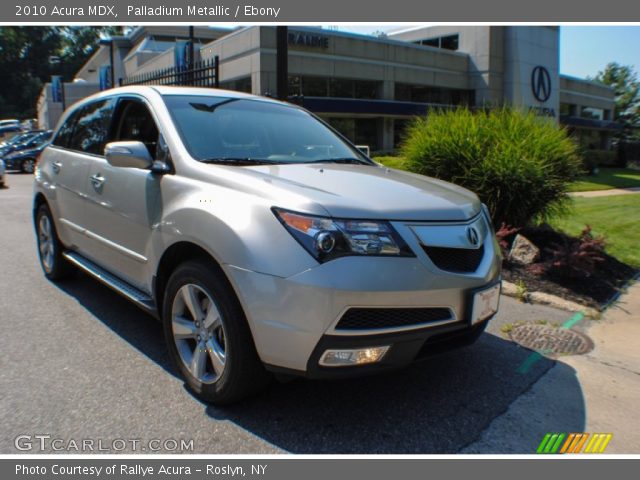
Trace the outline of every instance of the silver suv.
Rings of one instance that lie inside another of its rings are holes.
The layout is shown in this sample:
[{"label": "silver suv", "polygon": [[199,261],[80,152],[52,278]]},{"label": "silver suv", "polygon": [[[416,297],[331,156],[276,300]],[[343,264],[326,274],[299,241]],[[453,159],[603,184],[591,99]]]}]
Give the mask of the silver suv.
[{"label": "silver suv", "polygon": [[335,130],[302,108],[274,100],[222,90],[172,87],[126,87],[103,92],[81,101],[65,112],[52,142],[41,155],[35,176],[34,219],[42,268],[47,278],[59,281],[74,267],[84,270],[162,321],[170,357],[192,391],[205,401],[221,404],[235,401],[261,389],[274,374],[332,378],[390,370],[437,352],[475,341],[497,310],[500,290],[500,258],[488,213],[473,193],[448,183],[384,167],[370,160]]}]

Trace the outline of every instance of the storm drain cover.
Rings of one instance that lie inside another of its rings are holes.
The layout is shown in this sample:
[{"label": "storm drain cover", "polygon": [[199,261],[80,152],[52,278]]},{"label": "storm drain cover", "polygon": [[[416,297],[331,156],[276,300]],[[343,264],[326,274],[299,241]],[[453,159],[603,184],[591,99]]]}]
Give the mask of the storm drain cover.
[{"label": "storm drain cover", "polygon": [[592,350],[594,345],[591,339],[586,335],[574,330],[546,325],[536,324],[522,324],[514,327],[509,334],[512,340],[525,347],[536,351],[546,355],[575,355],[584,354]]}]

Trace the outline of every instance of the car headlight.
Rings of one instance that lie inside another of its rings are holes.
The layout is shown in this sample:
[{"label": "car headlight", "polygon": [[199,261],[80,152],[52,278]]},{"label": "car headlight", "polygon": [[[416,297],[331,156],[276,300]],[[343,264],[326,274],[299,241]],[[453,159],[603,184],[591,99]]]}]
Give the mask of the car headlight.
[{"label": "car headlight", "polygon": [[339,257],[352,255],[361,256],[390,256],[411,257],[415,256],[408,246],[394,229],[389,222],[372,220],[336,219],[297,213],[277,208],[273,208],[274,213],[291,235],[319,262],[325,262]]}]

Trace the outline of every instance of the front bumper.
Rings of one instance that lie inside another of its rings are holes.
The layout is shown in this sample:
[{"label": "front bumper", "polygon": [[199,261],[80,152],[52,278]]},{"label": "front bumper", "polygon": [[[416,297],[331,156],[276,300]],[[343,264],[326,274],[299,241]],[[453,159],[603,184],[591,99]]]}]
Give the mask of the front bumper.
[{"label": "front bumper", "polygon": [[[334,379],[347,378],[391,371],[405,367],[414,362],[420,361],[441,353],[472,344],[484,330],[490,318],[472,326],[467,322],[462,321],[451,325],[405,331],[401,332],[376,335],[352,336],[348,337],[332,335],[323,335],[309,358],[306,371],[302,373],[271,365],[266,365],[267,369],[276,373],[292,374],[314,379]],[[328,349],[343,349],[366,348],[384,345],[390,345],[390,349],[379,362],[359,366],[329,367],[321,366],[319,362],[322,355]]]},{"label": "front bumper", "polygon": [[[283,278],[225,265],[225,269],[238,295],[247,317],[260,359],[271,369],[315,377],[336,377],[394,368],[408,364],[420,355],[420,350],[436,338],[453,337],[466,334],[473,336],[475,329],[470,326],[471,292],[500,280],[500,260],[492,242],[486,242],[485,256],[475,273],[462,275],[440,271],[427,260],[425,254],[414,247],[415,258],[346,257],[331,261],[288,278]],[[451,309],[452,319],[444,324],[351,332],[341,331],[335,328],[344,313],[351,307],[382,308],[415,307],[442,307]],[[347,348],[365,346],[388,345],[391,340],[393,345],[380,363],[355,367],[319,367],[318,359],[327,348]]]},{"label": "front bumper", "polygon": [[23,161],[27,158],[22,158],[10,159],[6,158],[4,159],[5,165],[7,170],[12,170],[21,169],[22,165]]}]

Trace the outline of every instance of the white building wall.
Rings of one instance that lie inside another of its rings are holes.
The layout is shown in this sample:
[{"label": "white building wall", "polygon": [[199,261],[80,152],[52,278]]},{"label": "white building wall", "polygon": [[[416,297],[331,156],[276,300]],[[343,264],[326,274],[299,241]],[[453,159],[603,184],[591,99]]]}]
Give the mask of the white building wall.
[{"label": "white building wall", "polygon": [[[559,31],[557,27],[538,26],[540,27],[505,27],[504,93],[505,100],[515,105],[519,105],[527,109],[533,108],[557,118],[559,114],[560,84],[559,77]],[[547,101],[539,101],[534,95],[532,84],[532,73],[537,66],[543,67],[548,71],[551,82],[551,93]]]}]

